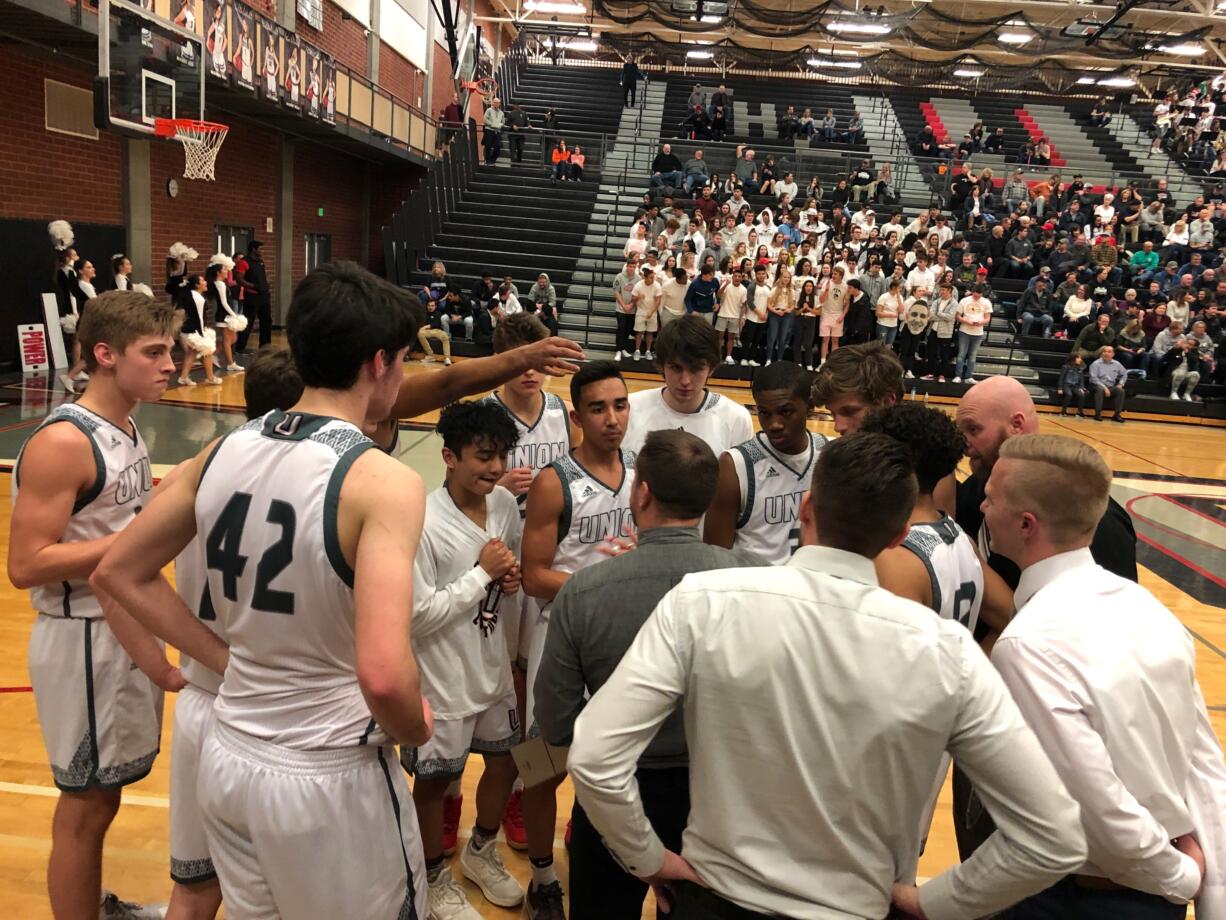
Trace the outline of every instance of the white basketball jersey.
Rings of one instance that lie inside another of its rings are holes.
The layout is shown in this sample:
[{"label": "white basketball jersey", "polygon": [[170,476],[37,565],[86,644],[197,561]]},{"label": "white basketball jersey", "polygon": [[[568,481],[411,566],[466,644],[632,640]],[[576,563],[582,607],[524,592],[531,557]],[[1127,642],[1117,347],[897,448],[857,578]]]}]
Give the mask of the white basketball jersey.
[{"label": "white basketball jersey", "polygon": [[797,455],[780,454],[773,449],[765,435],[760,433],[729,451],[740,485],[741,503],[734,548],[751,552],[772,564],[785,564],[799,546],[799,508],[802,497],[809,488],[817,455],[829,440],[824,435],[808,432],[809,444],[805,451]]},{"label": "white basketball jersey", "polygon": [[624,535],[632,526],[630,499],[636,454],[622,447],[621,454],[623,474],[617,489],[611,489],[581,466],[572,452],[551,464],[561,482],[564,506],[558,526],[558,542],[552,566],[554,570],[572,574],[587,565],[605,558],[599,551],[600,545],[610,539]]},{"label": "white basketball jersey", "polygon": [[[123,530],[148,500],[153,484],[147,448],[131,418],[132,435],[79,404],[65,403],[53,410],[36,429],[35,433],[53,424],[68,423],[80,430],[91,442],[97,475],[90,489],[76,501],[60,542],[73,543],[95,540]],[[97,618],[102,616],[101,606],[85,578],[37,586],[30,590],[32,604],[39,613],[49,616],[77,618]],[[19,492],[23,447],[17,458],[13,480],[13,499]]]},{"label": "white basketball jersey", "polygon": [[[507,454],[507,469],[531,468],[534,475],[568,453],[571,449],[569,417],[565,402],[557,395],[543,392],[543,403],[541,413],[534,422],[530,425],[518,417],[501,399],[497,393],[493,393],[486,399],[502,407],[515,424],[519,434],[516,446]],[[516,498],[523,517],[527,496],[526,492]]]},{"label": "white basketball jersey", "polygon": [[456,505],[445,484],[429,494],[426,500],[424,525],[415,562],[413,647],[421,674],[423,691],[437,719],[457,720],[481,713],[514,691],[502,613],[519,601],[517,596],[504,597],[500,587],[477,565],[481,551],[491,538],[500,538],[518,559],[520,554],[521,524],[517,504],[509,491],[498,486],[486,499],[486,524],[482,529]]},{"label": "white basketball jersey", "polygon": [[650,431],[680,429],[698,436],[708,444],[717,457],[734,446],[753,438],[752,418],[746,408],[717,393],[708,392],[697,411],[690,413],[680,413],[668,406],[663,397],[663,387],[632,393],[629,398],[630,410],[627,432],[623,442],[623,448],[637,453],[642,447]]},{"label": "white basketball jersey", "polygon": [[357,682],[352,569],[342,555],[337,527],[337,510],[343,481],[354,460],[376,445],[349,422],[302,413],[275,411],[245,424],[223,439],[205,465],[195,501],[197,528],[204,545],[209,597],[231,643],[229,663],[215,711],[222,725],[290,749],[313,751],[390,742],[371,716]]},{"label": "white basketball jersey", "polygon": [[[212,601],[207,578],[204,544],[199,533],[175,559],[175,578],[176,590],[187,606],[202,622],[223,639],[227,639],[224,628],[218,619],[216,609]],[[180,653],[180,669],[183,676],[192,686],[214,696],[218,693],[222,681],[222,677],[184,653]]]},{"label": "white basketball jersey", "polygon": [[912,525],[902,545],[916,554],[924,565],[930,577],[933,600],[932,607],[942,618],[956,620],[974,632],[983,598],[984,582],[981,564],[970,539],[954,520],[946,514],[938,522]]}]

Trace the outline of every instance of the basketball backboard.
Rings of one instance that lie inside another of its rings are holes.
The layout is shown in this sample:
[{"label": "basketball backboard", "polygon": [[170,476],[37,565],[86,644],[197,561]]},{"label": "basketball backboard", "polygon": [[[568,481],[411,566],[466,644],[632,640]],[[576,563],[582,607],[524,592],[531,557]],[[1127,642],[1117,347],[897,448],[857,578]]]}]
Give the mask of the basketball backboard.
[{"label": "basketball backboard", "polygon": [[203,38],[197,32],[199,19],[194,8],[198,0],[173,0],[183,8],[175,20],[158,13],[170,13],[170,0],[142,0],[141,5],[123,0],[99,0],[99,72],[95,87],[95,122],[98,128],[142,136],[153,135],[155,118],[203,119],[205,94],[205,54]]}]

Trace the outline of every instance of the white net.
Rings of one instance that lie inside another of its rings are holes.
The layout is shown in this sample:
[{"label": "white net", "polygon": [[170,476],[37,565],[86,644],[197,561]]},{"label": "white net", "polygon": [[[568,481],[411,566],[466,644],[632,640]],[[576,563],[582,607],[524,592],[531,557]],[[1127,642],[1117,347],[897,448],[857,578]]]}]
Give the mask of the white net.
[{"label": "white net", "polygon": [[197,123],[175,125],[175,137],[183,145],[185,156],[184,178],[215,181],[214,170],[217,156],[229,130],[224,125],[195,122]]}]

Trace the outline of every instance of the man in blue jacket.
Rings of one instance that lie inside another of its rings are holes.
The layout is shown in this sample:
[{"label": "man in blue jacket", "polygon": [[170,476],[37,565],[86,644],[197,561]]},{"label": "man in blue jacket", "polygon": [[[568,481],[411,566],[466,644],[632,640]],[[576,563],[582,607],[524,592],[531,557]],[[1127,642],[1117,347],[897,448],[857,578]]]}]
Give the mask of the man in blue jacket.
[{"label": "man in blue jacket", "polygon": [[718,281],[714,278],[714,269],[708,265],[704,265],[701,270],[700,275],[691,282],[685,297],[685,305],[687,314],[696,314],[709,324],[713,324],[716,300],[720,286]]}]

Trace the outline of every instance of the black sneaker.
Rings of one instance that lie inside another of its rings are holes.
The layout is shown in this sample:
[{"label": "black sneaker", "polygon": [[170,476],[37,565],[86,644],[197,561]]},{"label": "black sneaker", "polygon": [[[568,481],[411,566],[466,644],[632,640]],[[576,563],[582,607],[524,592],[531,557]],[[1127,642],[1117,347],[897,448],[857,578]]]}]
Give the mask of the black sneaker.
[{"label": "black sneaker", "polygon": [[1112,415],[1112,421],[1120,423],[1124,423],[1125,419],[1120,415]]},{"label": "black sneaker", "polygon": [[523,916],[529,920],[566,920],[562,886],[556,881],[544,886],[530,885],[523,903]]}]

